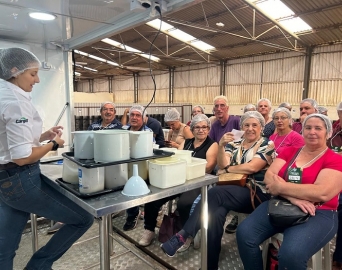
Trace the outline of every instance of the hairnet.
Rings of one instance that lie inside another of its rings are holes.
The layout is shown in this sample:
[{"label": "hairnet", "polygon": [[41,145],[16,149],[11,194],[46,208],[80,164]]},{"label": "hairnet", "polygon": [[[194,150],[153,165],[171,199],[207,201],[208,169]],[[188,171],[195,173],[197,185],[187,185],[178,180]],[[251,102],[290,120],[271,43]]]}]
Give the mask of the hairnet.
[{"label": "hairnet", "polygon": [[204,114],[204,108],[200,105],[196,105],[192,107],[192,112],[193,112],[195,108],[200,108],[202,114]]},{"label": "hairnet", "polygon": [[210,129],[211,123],[208,117],[204,114],[198,114],[194,116],[191,121],[190,125],[190,129],[193,130],[194,126],[198,123],[204,121],[206,121],[207,124]]},{"label": "hairnet", "polygon": [[321,114],[328,111],[328,109],[327,108],[322,106],[318,106],[317,109],[318,109],[318,113],[322,113]]},{"label": "hairnet", "polygon": [[113,106],[113,107],[115,111],[115,104],[113,102],[107,101],[101,104],[100,112],[101,111],[102,111],[105,105],[109,104]]},{"label": "hairnet", "polygon": [[253,111],[254,110],[255,111],[256,110],[256,106],[253,104],[249,104],[245,105],[245,106],[243,110],[243,114],[244,113],[248,111]]},{"label": "hairnet", "polygon": [[4,80],[8,80],[13,77],[15,77],[23,72],[28,69],[37,68],[41,67],[40,61],[34,54],[24,49],[20,48],[5,48],[0,50],[0,78]]},{"label": "hairnet", "polygon": [[260,98],[262,99],[259,99],[257,103],[257,108],[259,105],[259,103],[264,101],[267,102],[268,105],[271,109],[272,106],[271,101],[269,99],[265,98]]},{"label": "hairnet", "polygon": [[311,106],[317,110],[318,105],[316,100],[309,98],[305,98],[307,99],[304,99],[299,103],[302,104],[306,102],[311,104]]},{"label": "hairnet", "polygon": [[337,110],[342,110],[342,102],[340,102],[337,106]]},{"label": "hairnet", "polygon": [[177,110],[176,108],[173,108],[169,110],[165,113],[164,120],[165,122],[174,121],[179,121],[180,119],[180,114]]},{"label": "hairnet", "polygon": [[240,121],[240,128],[242,128],[243,124],[246,120],[250,118],[254,118],[257,119],[262,127],[263,129],[265,125],[265,121],[264,118],[259,112],[255,111],[247,111],[241,116]]},{"label": "hairnet", "polygon": [[144,107],[141,105],[134,105],[130,108],[129,113],[130,115],[131,113],[131,112],[135,111],[140,112],[141,116],[142,114],[144,118],[145,117],[147,113],[146,110],[144,112]]},{"label": "hairnet", "polygon": [[280,108],[284,107],[285,108],[289,108],[287,107],[292,108],[292,105],[291,104],[287,102],[285,102],[281,103],[278,107]]},{"label": "hairnet", "polygon": [[325,123],[325,126],[327,130],[327,138],[330,138],[332,134],[332,124],[329,118],[326,116],[322,114],[318,113],[314,113],[307,116],[304,120],[302,126],[302,135],[305,127],[306,122],[309,120],[309,119],[314,117],[319,118]]},{"label": "hairnet", "polygon": [[290,127],[292,124],[292,116],[290,111],[285,107],[280,107],[276,109],[275,109],[272,115],[272,119],[274,119],[276,114],[280,112],[285,113],[289,119],[290,123]]}]

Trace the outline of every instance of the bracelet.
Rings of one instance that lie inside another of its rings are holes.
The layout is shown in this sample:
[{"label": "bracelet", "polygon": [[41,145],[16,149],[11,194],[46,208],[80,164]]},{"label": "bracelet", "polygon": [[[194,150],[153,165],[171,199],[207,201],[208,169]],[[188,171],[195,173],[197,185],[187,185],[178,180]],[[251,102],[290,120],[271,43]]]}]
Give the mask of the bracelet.
[{"label": "bracelet", "polygon": [[228,168],[229,170],[230,165],[229,164],[223,168],[226,172],[227,173],[229,173]]}]

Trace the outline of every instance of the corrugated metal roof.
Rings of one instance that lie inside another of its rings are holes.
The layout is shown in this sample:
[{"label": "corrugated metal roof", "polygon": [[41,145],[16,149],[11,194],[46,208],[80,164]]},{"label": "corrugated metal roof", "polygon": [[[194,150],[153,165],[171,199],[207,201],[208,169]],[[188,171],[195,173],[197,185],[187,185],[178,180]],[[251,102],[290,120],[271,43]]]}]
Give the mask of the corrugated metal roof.
[{"label": "corrugated metal roof", "polygon": [[[152,48],[152,54],[161,58],[160,63],[153,63],[153,68],[165,70],[171,67],[178,67],[195,63],[217,63],[221,60],[227,60],[263,54],[271,54],[275,52],[294,50],[295,39],[289,34],[280,29],[269,19],[256,10],[255,17],[255,25],[253,25],[253,8],[243,0],[205,0],[189,7],[172,13],[163,15],[165,21],[203,41],[208,43],[216,48],[210,55],[192,47],[174,38],[161,33],[156,39]],[[330,44],[342,41],[342,2],[338,0],[284,0],[282,1],[313,28],[312,32],[300,34],[296,49],[300,52],[305,52],[306,46],[315,46],[323,44]],[[81,49],[79,49],[125,65],[148,68],[148,60],[133,54],[129,54],[102,42],[96,43]],[[140,25],[135,28],[110,37],[118,41],[147,53],[156,34],[158,31],[146,25]],[[114,74],[131,74],[132,70],[101,65],[95,61],[88,59],[89,67],[97,66],[101,72],[100,76],[106,76]],[[77,61],[82,61],[83,56],[75,55]],[[225,25],[221,27],[216,26],[219,21]],[[107,50],[98,50],[93,47],[107,48]],[[100,16],[108,16],[103,11]],[[255,32],[255,37],[253,37],[253,26]],[[89,77],[96,75],[89,73]]]}]

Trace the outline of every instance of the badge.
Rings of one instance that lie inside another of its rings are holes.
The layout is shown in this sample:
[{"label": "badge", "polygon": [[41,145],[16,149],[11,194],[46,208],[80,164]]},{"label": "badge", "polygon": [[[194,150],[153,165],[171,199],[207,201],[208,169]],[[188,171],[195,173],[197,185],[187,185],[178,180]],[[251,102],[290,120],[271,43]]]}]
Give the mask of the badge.
[{"label": "badge", "polygon": [[299,168],[290,168],[288,174],[288,182],[294,183],[296,184],[300,184],[302,181],[302,170]]}]

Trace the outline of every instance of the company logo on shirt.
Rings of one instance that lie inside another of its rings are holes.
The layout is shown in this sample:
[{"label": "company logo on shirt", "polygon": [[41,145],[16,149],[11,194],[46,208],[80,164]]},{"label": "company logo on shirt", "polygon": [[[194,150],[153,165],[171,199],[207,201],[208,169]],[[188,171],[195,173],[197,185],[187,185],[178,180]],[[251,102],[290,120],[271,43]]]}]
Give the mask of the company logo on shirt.
[{"label": "company logo on shirt", "polygon": [[22,118],[16,120],[16,123],[27,123],[28,121],[28,119],[24,117],[20,117]]}]

